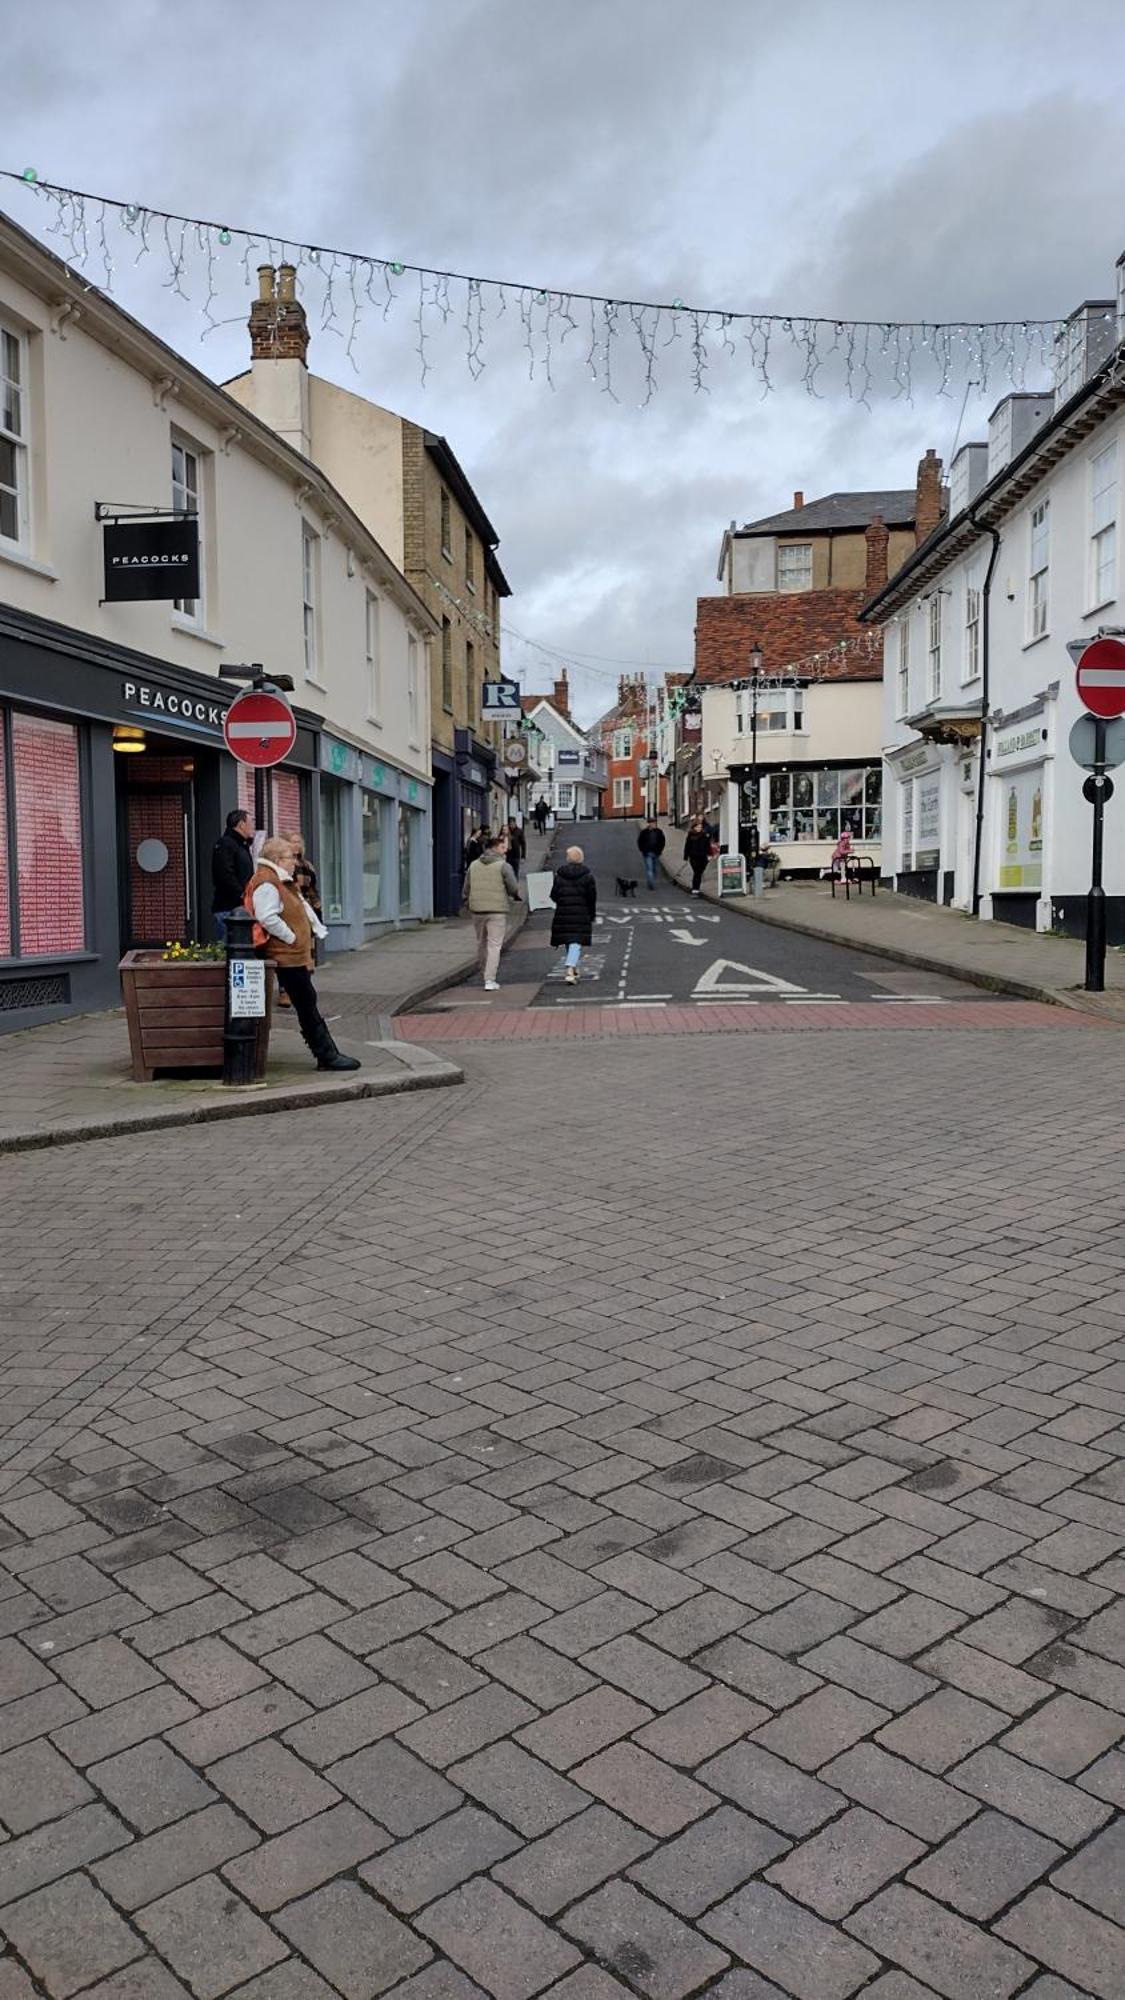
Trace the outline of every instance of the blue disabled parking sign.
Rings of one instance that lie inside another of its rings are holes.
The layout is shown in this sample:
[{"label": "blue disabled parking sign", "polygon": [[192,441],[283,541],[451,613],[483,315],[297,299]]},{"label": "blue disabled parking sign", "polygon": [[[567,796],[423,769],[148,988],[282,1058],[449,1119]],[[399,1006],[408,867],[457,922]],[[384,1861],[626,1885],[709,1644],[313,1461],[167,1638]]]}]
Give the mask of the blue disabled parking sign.
[{"label": "blue disabled parking sign", "polygon": [[266,967],[261,961],[236,958],[229,962],[229,1010],[231,1018],[263,1018],[266,1011]]}]

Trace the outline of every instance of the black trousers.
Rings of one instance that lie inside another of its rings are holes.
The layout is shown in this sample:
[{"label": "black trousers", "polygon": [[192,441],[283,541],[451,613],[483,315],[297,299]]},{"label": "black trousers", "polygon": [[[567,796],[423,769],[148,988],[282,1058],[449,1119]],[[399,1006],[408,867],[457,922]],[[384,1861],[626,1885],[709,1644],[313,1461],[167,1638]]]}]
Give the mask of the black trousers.
[{"label": "black trousers", "polygon": [[693,861],[691,865],[692,871],[692,891],[699,891],[707,865],[706,861]]},{"label": "black trousers", "polygon": [[338,1053],[333,1037],[320,1012],[311,971],[301,967],[274,965],[279,986],[289,997],[296,1013],[300,1031],[311,1053],[319,1062],[330,1058]]}]

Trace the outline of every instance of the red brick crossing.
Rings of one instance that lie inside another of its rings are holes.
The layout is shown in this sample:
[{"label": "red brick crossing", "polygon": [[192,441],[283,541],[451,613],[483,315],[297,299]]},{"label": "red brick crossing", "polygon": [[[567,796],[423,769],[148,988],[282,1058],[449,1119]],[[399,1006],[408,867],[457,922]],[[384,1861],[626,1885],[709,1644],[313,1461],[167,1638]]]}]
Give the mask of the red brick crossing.
[{"label": "red brick crossing", "polygon": [[974,1000],[927,1005],[906,1002],[778,1003],[703,1003],[688,1005],[593,1005],[517,1011],[470,1009],[398,1016],[393,1023],[395,1037],[412,1042],[549,1040],[738,1033],[812,1033],[844,1030],[923,1031],[1096,1027],[1108,1025],[1082,1014],[1036,1002]]}]

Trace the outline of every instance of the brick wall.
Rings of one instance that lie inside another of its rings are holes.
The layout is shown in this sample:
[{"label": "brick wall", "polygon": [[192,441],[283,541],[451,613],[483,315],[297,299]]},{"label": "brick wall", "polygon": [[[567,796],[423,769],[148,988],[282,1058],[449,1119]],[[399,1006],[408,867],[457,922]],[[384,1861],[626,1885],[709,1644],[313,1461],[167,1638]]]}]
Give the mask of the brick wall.
[{"label": "brick wall", "polygon": [[[453,496],[449,493],[450,553],[446,556],[442,542],[442,478],[425,446],[425,433],[419,426],[403,421],[403,463],[404,567],[406,576],[438,620],[449,619],[452,654],[452,713],[444,706],[441,643],[436,639],[431,649],[431,712],[433,741],[452,755],[455,727],[471,727],[479,738],[499,749],[499,725],[480,723],[480,689],[483,679],[496,679],[500,671],[498,637],[483,628],[490,622],[491,592],[485,566],[483,545]],[[470,589],[466,570],[465,527],[473,534],[475,590]],[[466,616],[450,598],[470,607],[474,617]],[[467,684],[469,645],[473,650],[470,688]]]},{"label": "brick wall", "polygon": [[[763,653],[763,673],[783,673],[790,665],[861,631],[857,615],[867,594],[862,589],[777,593],[755,593],[698,599],[695,646],[696,678],[709,683],[748,677],[750,649],[756,643]],[[864,662],[864,671],[857,675],[856,662],[845,658],[838,669],[841,678],[879,678],[878,661]]]}]

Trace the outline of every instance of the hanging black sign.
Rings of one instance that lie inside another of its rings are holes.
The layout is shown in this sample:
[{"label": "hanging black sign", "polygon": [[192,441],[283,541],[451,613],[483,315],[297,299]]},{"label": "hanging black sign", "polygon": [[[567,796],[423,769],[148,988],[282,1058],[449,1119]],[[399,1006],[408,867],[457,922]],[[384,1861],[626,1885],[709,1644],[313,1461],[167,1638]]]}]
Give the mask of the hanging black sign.
[{"label": "hanging black sign", "polygon": [[108,602],[165,599],[193,600],[200,595],[198,528],[198,518],[188,517],[107,522],[104,528],[104,599]]}]

